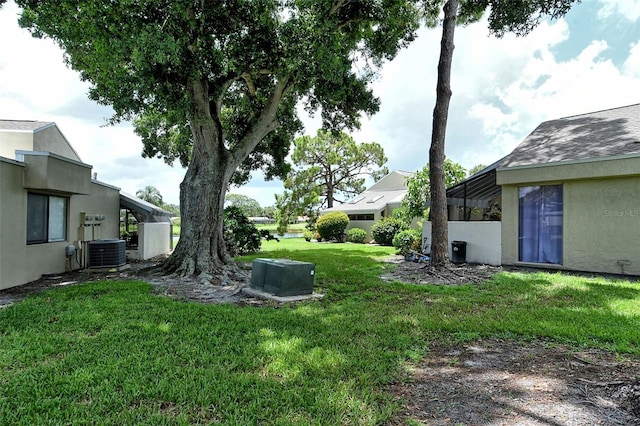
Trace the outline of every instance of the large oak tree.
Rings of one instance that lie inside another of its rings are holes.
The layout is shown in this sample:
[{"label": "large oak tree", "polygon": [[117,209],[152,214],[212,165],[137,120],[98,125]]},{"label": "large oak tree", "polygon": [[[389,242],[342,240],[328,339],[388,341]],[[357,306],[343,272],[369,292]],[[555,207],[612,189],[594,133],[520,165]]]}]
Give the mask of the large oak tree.
[{"label": "large oak tree", "polygon": [[379,105],[368,86],[378,67],[414,38],[419,16],[414,2],[393,0],[127,0],[105,2],[90,0],[16,0],[24,10],[19,22],[35,35],[50,37],[64,49],[66,62],[91,84],[89,98],[114,107],[113,123],[131,119],[144,144],[144,155],[162,157],[168,162],[178,161],[188,169],[180,186],[182,225],[180,242],[165,265],[167,270],[185,274],[215,271],[231,261],[224,244],[222,227],[224,195],[230,184],[247,182],[251,170],[262,169],[268,177],[282,177],[287,171],[285,158],[294,135],[302,128],[295,109],[302,99],[310,112],[320,109],[326,128],[357,128],[360,113],[374,113]]}]

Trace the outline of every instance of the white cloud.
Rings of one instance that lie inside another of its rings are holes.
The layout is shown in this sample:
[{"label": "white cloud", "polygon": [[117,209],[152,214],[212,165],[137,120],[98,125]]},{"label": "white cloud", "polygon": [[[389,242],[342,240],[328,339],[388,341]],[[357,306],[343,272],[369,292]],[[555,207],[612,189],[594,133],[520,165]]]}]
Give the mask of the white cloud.
[{"label": "white cloud", "polygon": [[640,19],[640,3],[636,0],[599,0],[602,6],[598,13],[599,17],[606,18],[615,15],[619,15],[627,20],[634,22]]},{"label": "white cloud", "polygon": [[625,75],[631,78],[640,78],[640,41],[631,45],[629,55],[627,59],[624,63],[622,68]]},{"label": "white cloud", "polygon": [[[529,35],[521,38],[510,35],[497,39],[488,35],[486,20],[466,27],[457,27],[452,75],[452,97],[447,134],[447,156],[469,168],[479,163],[490,164],[509,152],[541,122],[546,120],[640,102],[640,39],[629,31],[624,32],[626,46],[594,39],[587,27],[569,27],[568,22],[587,22],[583,18],[591,8],[577,4],[572,9],[573,19],[544,22]],[[185,171],[178,165],[170,168],[159,159],[141,159],[142,144],[130,126],[102,127],[111,110],[86,99],[87,85],[79,81],[78,74],[65,67],[61,51],[51,41],[34,39],[16,24],[18,8],[10,1],[0,11],[0,40],[11,40],[0,45],[0,118],[29,119],[55,121],[86,163],[92,164],[99,179],[131,193],[148,185],[157,187],[167,202],[178,203],[179,186]],[[418,39],[382,69],[380,78],[374,85],[374,92],[382,101],[380,112],[363,123],[362,129],[352,135],[357,142],[376,141],[384,147],[390,169],[416,170],[427,163],[433,112],[441,29],[420,29]],[[614,16],[619,19],[602,20],[603,31],[615,31],[621,23],[640,19],[640,1],[600,0],[601,16]],[[274,203],[273,193],[283,192],[279,181],[264,183],[258,173],[249,185],[231,190],[251,197],[266,206]],[[317,118],[304,120],[307,125],[306,134],[314,135],[320,123]],[[612,61],[609,54],[612,49],[623,52],[629,47],[623,60]]]},{"label": "white cloud", "polygon": [[31,110],[50,111],[70,100],[70,97],[82,96],[87,90],[88,86],[80,81],[77,73],[69,70],[63,62],[63,53],[51,39],[37,39],[32,37],[28,31],[20,28],[16,24],[19,10],[14,2],[9,2],[3,8],[0,18],[0,33],[4,41],[2,47],[2,57],[13,59],[10,64],[1,59],[0,72],[0,82],[28,82],[28,84],[1,84],[0,89],[0,99],[7,99],[13,101],[16,116],[23,114],[28,114]]}]

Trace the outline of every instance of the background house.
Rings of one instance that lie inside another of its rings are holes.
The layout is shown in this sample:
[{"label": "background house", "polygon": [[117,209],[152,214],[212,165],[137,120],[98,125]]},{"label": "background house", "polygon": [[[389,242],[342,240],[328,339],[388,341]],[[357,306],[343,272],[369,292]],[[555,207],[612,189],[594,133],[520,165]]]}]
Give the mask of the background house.
[{"label": "background house", "polygon": [[[120,237],[119,229],[121,198],[119,188],[92,179],[92,167],[84,163],[54,123],[34,121],[0,120],[0,289],[16,286],[38,279],[44,274],[58,274],[65,271],[99,265],[109,266],[114,260],[121,264],[121,256],[105,261],[104,245],[98,249],[98,241],[103,241],[111,247]],[[100,254],[101,258],[92,258],[91,253]],[[169,244],[162,251],[169,251]],[[96,247],[92,253],[90,246]],[[170,228],[167,224],[167,235]]]},{"label": "background house", "polygon": [[323,214],[334,211],[342,211],[346,213],[350,220],[347,230],[354,228],[360,228],[366,230],[370,239],[372,225],[384,217],[388,217],[392,215],[394,210],[399,207],[407,192],[407,179],[415,174],[414,173],[396,170],[386,175],[368,189],[344,203],[321,212]]},{"label": "background house", "polygon": [[[511,153],[499,161],[447,191],[449,202],[456,210],[463,204],[466,208],[485,207],[498,198],[501,202],[502,220],[497,223],[468,221],[469,216],[457,215],[465,221],[449,222],[449,239],[467,241],[467,260],[472,262],[552,268],[568,270],[640,275],[640,104],[547,121],[541,124]],[[423,235],[430,238],[430,224],[426,223]],[[490,254],[493,261],[478,260]]]}]

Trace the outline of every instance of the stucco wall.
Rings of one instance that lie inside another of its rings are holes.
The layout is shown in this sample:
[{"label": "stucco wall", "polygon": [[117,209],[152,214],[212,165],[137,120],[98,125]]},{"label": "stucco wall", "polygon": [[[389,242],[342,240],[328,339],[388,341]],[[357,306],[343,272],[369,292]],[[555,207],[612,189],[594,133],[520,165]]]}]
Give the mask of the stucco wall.
[{"label": "stucco wall", "polygon": [[138,226],[139,244],[137,252],[138,259],[146,260],[162,254],[168,253],[170,250],[171,240],[169,223],[139,223]]},{"label": "stucco wall", "polygon": [[19,266],[25,264],[26,232],[26,209],[27,197],[22,187],[24,166],[11,161],[0,159],[0,289],[7,288],[27,281],[21,281],[23,272]]},{"label": "stucco wall", "polygon": [[[367,237],[366,242],[370,242],[372,239],[371,229],[374,223],[380,220],[382,217],[380,212],[374,212],[374,220],[367,221],[363,220],[350,220],[345,231],[347,234],[350,229],[354,228],[358,228],[363,229],[367,232]],[[360,213],[356,212],[348,212],[348,214],[371,214],[371,212],[364,212]]]},{"label": "stucco wall", "polygon": [[[451,243],[454,241],[463,241],[467,242],[466,249],[466,261],[469,263],[496,265],[501,265],[501,222],[495,221],[472,221],[468,222],[456,221],[450,221],[448,224],[448,248],[449,258],[452,259],[452,250]],[[432,222],[425,222],[423,225],[423,239],[426,238],[429,245],[431,241]]]},{"label": "stucco wall", "polygon": [[52,125],[45,128],[40,129],[33,133],[33,150],[38,151],[51,152],[70,159],[81,161],[80,158],[60,131],[57,126]]},{"label": "stucco wall", "polygon": [[[72,242],[83,241],[89,241],[99,239],[106,239],[119,238],[119,218],[120,196],[118,188],[93,181],[90,186],[91,195],[77,195],[71,197],[71,204],[69,222],[69,237]],[[81,213],[98,214],[104,214],[105,220],[100,222],[100,226],[86,227],[80,222],[81,218]]]},{"label": "stucco wall", "polygon": [[91,166],[53,154],[40,155],[40,153],[29,154],[27,152],[24,156],[24,161],[26,165],[25,182],[26,188],[59,192],[73,194],[90,194],[91,174]]},{"label": "stucco wall", "polygon": [[[624,273],[640,276],[640,175],[609,178],[591,179],[569,179],[562,181],[550,181],[546,180],[503,186],[503,218],[502,259],[504,264],[518,264],[518,186],[526,186],[556,184],[563,184],[563,263],[558,268],[570,270],[621,274],[623,267],[618,263],[625,263]],[[621,170],[629,170],[629,161],[623,161],[618,169],[613,162],[608,162],[607,166],[614,166],[619,174]],[[635,158],[635,172],[640,171],[640,158]],[[539,171],[538,177],[557,176],[557,172],[551,175]],[[559,169],[560,173],[570,173]],[[580,173],[587,173],[582,168]]]},{"label": "stucco wall", "polygon": [[619,273],[623,271],[618,262],[631,264],[624,266],[624,272],[640,275],[640,177],[592,181],[582,181],[565,184],[564,193],[564,245],[563,258],[565,266],[577,270]]},{"label": "stucco wall", "polygon": [[95,229],[95,238],[117,238],[119,230],[119,189],[95,183],[91,183],[91,195],[73,195],[69,197],[67,217],[67,241],[26,245],[27,190],[23,186],[23,166],[3,160],[0,164],[1,199],[0,206],[0,289],[21,285],[41,278],[43,274],[55,274],[64,272],[68,267],[77,268],[81,264],[77,260],[82,258],[82,253],[78,251],[78,256],[73,258],[73,263],[68,265],[64,247],[73,244],[80,247],[84,246],[78,242],[80,225],[80,212],[105,213],[105,221]]},{"label": "stucco wall", "polygon": [[15,150],[33,150],[33,132],[15,131],[11,131],[3,130],[0,139],[0,156],[10,159],[15,159]]},{"label": "stucco wall", "polygon": [[374,184],[370,189],[377,191],[385,190],[406,189],[407,187],[406,181],[408,177],[404,174],[400,173],[396,171],[393,171],[387,175]]},{"label": "stucco wall", "polygon": [[50,152],[77,161],[81,161],[79,156],[66,139],[56,125],[52,124],[36,131],[26,130],[2,130],[2,137],[0,143],[0,156],[15,160],[15,150]]}]

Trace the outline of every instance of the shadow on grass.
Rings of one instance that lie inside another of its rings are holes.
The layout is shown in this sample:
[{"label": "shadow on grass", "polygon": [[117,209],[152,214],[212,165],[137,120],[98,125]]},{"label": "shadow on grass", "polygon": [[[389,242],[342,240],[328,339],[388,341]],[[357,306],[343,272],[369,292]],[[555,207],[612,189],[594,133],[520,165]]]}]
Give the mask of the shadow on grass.
[{"label": "shadow on grass", "polygon": [[179,302],[150,294],[148,286],[137,282],[98,283],[47,292],[0,311],[0,368],[8,372],[0,382],[0,395],[13,395],[0,400],[0,418],[28,423],[66,423],[70,421],[126,424],[135,423],[309,424],[381,424],[391,419],[397,409],[397,401],[381,390],[401,376],[406,361],[424,357],[432,340],[466,341],[480,337],[509,336],[534,340],[541,338],[573,344],[606,348],[640,354],[638,331],[640,324],[640,284],[568,277],[557,274],[500,274],[492,281],[476,286],[422,286],[385,283],[378,278],[383,265],[374,258],[390,254],[389,248],[330,245],[319,248],[274,250],[250,257],[282,257],[316,263],[317,283],[330,296],[321,301],[273,307],[243,307]]},{"label": "shadow on grass", "polygon": [[600,278],[589,278],[558,274],[539,273],[531,274],[514,274],[506,273],[498,276],[490,286],[503,306],[504,315],[510,320],[503,326],[509,331],[521,334],[545,337],[580,345],[593,345],[602,348],[625,352],[640,353],[640,335],[632,331],[640,326],[640,282],[611,281]]}]

